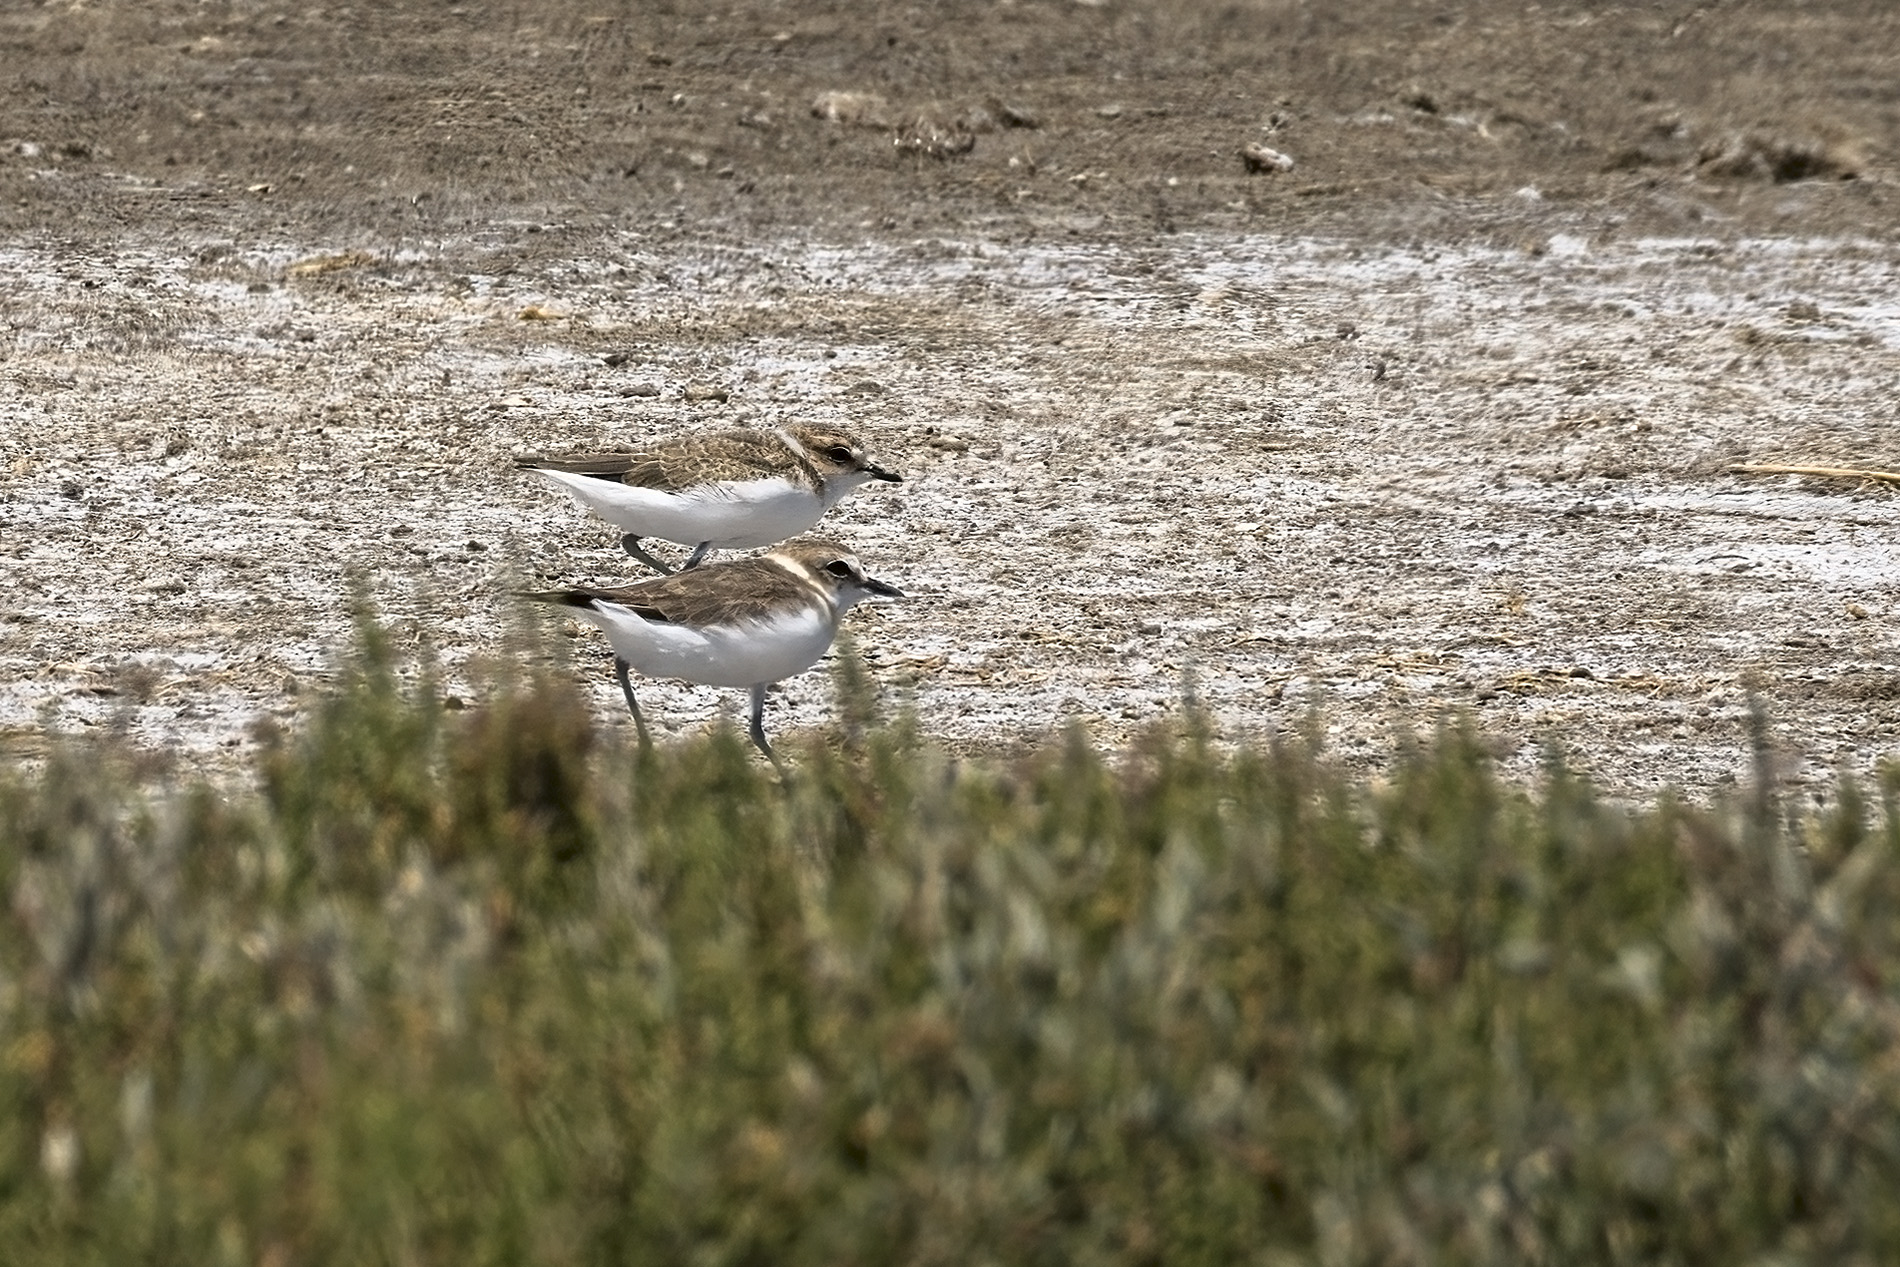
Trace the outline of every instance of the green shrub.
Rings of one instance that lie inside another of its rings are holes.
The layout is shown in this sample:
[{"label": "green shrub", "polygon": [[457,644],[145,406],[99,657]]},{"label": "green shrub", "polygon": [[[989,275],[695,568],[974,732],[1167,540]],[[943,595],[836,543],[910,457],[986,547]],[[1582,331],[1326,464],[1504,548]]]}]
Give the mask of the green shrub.
[{"label": "green shrub", "polygon": [[786,786],[729,730],[642,754],[598,733],[559,667],[496,684],[481,707],[449,712],[428,683],[407,689],[369,623],[355,661],[301,733],[266,744],[254,790],[152,786],[77,748],[0,780],[0,1239],[7,1263],[1532,1263],[1900,1261],[1900,823],[1891,782],[1873,808],[1847,783],[1826,816],[1790,821],[1765,787],[1732,808],[1615,810],[1557,765],[1534,794],[1501,785],[1464,729],[1400,754],[1382,785],[1354,785],[1302,743],[1224,750],[1192,724],[1107,759],[1074,733],[1021,760],[957,761],[874,713],[870,684],[846,672],[840,734],[796,751]]}]

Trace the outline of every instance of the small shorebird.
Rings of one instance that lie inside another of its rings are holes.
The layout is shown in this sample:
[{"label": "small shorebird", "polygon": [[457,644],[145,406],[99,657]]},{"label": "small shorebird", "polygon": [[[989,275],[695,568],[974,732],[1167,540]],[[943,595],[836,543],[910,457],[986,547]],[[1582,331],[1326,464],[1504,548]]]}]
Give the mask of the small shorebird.
[{"label": "small shorebird", "polygon": [[577,502],[623,532],[622,546],[630,555],[663,574],[673,571],[640,546],[641,538],[654,537],[693,548],[681,571],[696,567],[710,550],[766,547],[808,530],[834,505],[860,484],[873,480],[901,482],[901,476],[870,461],[860,441],[848,432],[825,427],[796,424],[771,430],[737,429],[680,437],[637,452],[516,459],[517,468],[531,470],[566,489]]},{"label": "small shorebird", "polygon": [[768,686],[814,666],[831,645],[843,614],[866,597],[904,597],[899,588],[867,575],[852,553],[833,541],[807,536],[787,543],[764,555],[728,561],[612,589],[581,588],[526,594],[531,599],[567,607],[605,632],[615,652],[615,672],[644,748],[651,743],[628,676],[630,667],[648,676],[675,678],[706,685],[749,688],[751,701],[749,733],[754,743],[777,767],[778,759],[764,736],[763,716]]}]

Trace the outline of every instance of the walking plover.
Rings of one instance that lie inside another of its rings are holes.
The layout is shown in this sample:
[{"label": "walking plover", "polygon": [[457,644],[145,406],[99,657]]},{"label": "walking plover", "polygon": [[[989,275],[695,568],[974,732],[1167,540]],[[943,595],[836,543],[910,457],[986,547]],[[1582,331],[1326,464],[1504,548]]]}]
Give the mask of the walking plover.
[{"label": "walking plover", "polygon": [[870,480],[901,482],[901,476],[870,461],[860,441],[844,430],[796,424],[771,430],[729,430],[677,438],[638,452],[517,459],[516,467],[534,471],[567,490],[576,501],[622,531],[625,551],[663,574],[672,570],[641,547],[641,538],[654,537],[693,548],[681,570],[695,568],[711,550],[766,547],[806,531],[850,491]]},{"label": "walking plover", "polygon": [[867,575],[852,553],[833,541],[808,536],[786,543],[765,555],[722,562],[613,589],[580,588],[528,594],[531,599],[565,606],[605,631],[615,653],[615,671],[643,747],[651,743],[629,679],[630,668],[652,677],[674,678],[705,685],[749,688],[751,700],[749,735],[763,754],[779,763],[764,734],[763,713],[769,686],[811,668],[830,647],[843,614],[866,597],[904,597],[899,588]]}]

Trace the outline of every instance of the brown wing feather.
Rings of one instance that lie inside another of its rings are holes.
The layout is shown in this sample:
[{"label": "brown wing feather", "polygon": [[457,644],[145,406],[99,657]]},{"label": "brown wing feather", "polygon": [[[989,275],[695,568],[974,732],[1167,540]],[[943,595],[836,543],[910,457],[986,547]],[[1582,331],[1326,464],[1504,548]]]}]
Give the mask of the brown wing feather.
[{"label": "brown wing feather", "polygon": [[606,453],[602,454],[579,454],[553,458],[520,458],[515,461],[516,469],[551,470],[618,480],[640,456],[630,453]]},{"label": "brown wing feather", "polygon": [[808,602],[823,596],[821,591],[780,565],[762,557],[733,560],[622,587],[572,590],[573,595],[616,603],[650,621],[699,626],[730,624],[760,617],[787,604]]}]

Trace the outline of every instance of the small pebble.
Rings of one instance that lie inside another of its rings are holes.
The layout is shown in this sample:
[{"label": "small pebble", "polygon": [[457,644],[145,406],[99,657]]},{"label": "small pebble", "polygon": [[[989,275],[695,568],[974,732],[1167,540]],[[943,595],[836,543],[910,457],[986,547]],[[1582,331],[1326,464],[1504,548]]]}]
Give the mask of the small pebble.
[{"label": "small pebble", "polygon": [[1240,153],[1248,171],[1255,173],[1284,172],[1294,169],[1295,161],[1289,156],[1256,142],[1243,147]]}]

